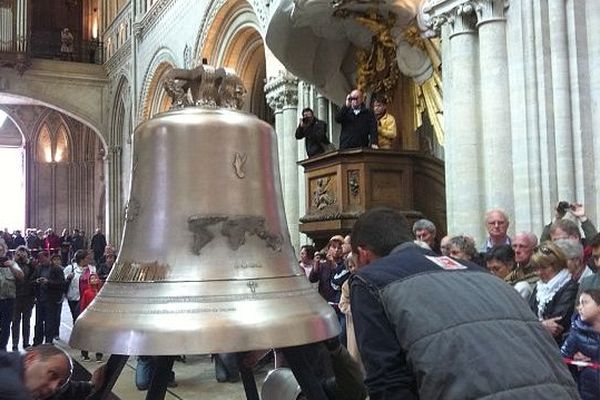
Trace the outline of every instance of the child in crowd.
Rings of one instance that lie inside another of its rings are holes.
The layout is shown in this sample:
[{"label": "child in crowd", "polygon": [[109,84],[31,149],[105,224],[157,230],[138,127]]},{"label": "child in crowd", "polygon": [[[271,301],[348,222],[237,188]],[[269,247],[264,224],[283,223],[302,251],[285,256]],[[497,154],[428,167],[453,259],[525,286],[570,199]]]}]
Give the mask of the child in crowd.
[{"label": "child in crowd", "polygon": [[[89,276],[89,283],[85,291],[81,293],[80,302],[80,312],[81,314],[94,299],[99,291],[101,286],[101,282],[97,274],[91,273]],[[81,354],[84,361],[90,361],[88,351],[82,349]],[[103,355],[102,353],[96,353],[96,361],[101,363]]]},{"label": "child in crowd", "polygon": [[[578,352],[585,357],[576,357],[580,360],[588,361],[595,364],[600,363],[600,290],[596,289],[582,290],[579,301],[578,308],[579,315],[574,318],[570,332],[568,337],[561,348],[562,357],[573,358]],[[600,369],[585,366],[578,371],[577,376],[578,387],[582,400],[595,400],[600,399]]]}]

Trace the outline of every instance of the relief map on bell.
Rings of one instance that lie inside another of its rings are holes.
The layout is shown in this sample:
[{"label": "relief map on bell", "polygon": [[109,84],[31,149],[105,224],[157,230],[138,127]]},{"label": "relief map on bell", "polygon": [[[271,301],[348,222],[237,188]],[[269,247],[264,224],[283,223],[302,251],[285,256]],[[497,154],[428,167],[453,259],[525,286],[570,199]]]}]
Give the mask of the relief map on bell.
[{"label": "relief map on bell", "polygon": [[239,216],[219,215],[193,215],[188,218],[188,229],[195,234],[192,245],[192,252],[197,255],[200,255],[203,248],[214,239],[215,235],[207,228],[214,225],[221,225],[220,234],[227,238],[227,242],[231,250],[236,251],[246,242],[246,234],[255,235],[264,241],[267,247],[277,252],[281,252],[283,241],[282,235],[273,233],[267,231],[264,217],[243,215]]}]

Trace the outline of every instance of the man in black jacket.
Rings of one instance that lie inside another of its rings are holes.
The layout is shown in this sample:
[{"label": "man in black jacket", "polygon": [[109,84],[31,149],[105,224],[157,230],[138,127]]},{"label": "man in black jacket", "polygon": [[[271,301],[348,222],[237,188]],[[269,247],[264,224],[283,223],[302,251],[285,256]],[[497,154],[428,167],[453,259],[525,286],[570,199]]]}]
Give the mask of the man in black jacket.
[{"label": "man in black jacket", "polygon": [[378,138],[377,135],[377,120],[372,110],[365,107],[363,93],[359,90],[354,90],[347,96],[345,105],[340,109],[336,116],[335,120],[341,124],[340,145],[340,150],[349,148],[372,147],[376,148]]},{"label": "man in black jacket", "polygon": [[366,372],[366,383],[371,400],[462,399],[496,398],[509,399],[579,399],[577,389],[551,337],[513,288],[473,263],[437,255],[414,244],[406,219],[395,210],[379,208],[368,211],[357,220],[351,233],[352,251],[356,255],[358,271],[351,279],[351,306],[357,342]]},{"label": "man in black jacket", "polygon": [[36,300],[36,317],[34,341],[34,345],[41,344],[45,339],[45,343],[52,343],[54,338],[58,336],[59,332],[58,321],[58,314],[62,301],[65,285],[65,279],[61,267],[51,264],[49,255],[47,251],[41,251],[38,255],[39,264],[34,273],[33,278]]},{"label": "man in black jacket", "polygon": [[307,156],[312,157],[322,153],[326,150],[325,146],[331,144],[327,136],[327,124],[324,122],[314,117],[314,111],[310,108],[305,108],[302,112],[302,117],[294,136],[299,140],[305,137],[305,145]]}]

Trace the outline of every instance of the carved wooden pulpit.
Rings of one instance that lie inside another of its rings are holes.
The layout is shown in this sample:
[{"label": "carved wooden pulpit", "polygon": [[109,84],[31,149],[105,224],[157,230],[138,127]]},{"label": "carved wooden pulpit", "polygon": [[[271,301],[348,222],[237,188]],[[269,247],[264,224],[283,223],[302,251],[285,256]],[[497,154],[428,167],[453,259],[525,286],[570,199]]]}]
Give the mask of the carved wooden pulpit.
[{"label": "carved wooden pulpit", "polygon": [[332,235],[349,233],[358,216],[369,209],[382,206],[394,208],[402,212],[411,223],[420,218],[428,218],[436,224],[439,235],[446,233],[445,178],[443,161],[419,152],[363,149],[358,148],[330,152],[298,162],[304,167],[306,184],[306,214],[300,218],[300,231],[312,238],[318,246],[326,243]]}]

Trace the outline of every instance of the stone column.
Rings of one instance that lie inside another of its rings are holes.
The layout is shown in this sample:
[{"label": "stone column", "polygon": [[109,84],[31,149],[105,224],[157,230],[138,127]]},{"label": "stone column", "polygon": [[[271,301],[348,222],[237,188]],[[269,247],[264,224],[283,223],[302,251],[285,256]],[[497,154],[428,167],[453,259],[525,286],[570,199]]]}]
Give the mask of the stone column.
[{"label": "stone column", "polygon": [[299,232],[299,202],[305,200],[299,198],[298,193],[299,180],[298,175],[298,144],[294,134],[298,123],[298,79],[290,74],[282,71],[278,76],[269,78],[265,91],[269,104],[275,112],[275,129],[277,133],[280,171],[285,212],[292,245],[297,249],[300,241]]},{"label": "stone column", "polygon": [[108,195],[109,202],[108,207],[109,213],[108,228],[105,232],[108,236],[109,242],[115,245],[119,245],[123,226],[122,215],[123,206],[121,193],[122,169],[122,148],[118,145],[114,145],[109,148],[107,157],[108,159]]},{"label": "stone column", "polygon": [[480,188],[483,183],[479,156],[481,145],[478,86],[478,58],[477,37],[475,29],[476,18],[474,7],[468,2],[457,6],[440,15],[433,15],[437,25],[444,21],[448,21],[448,45],[449,49],[443,52],[449,56],[446,64],[452,79],[443,83],[447,86],[446,92],[453,102],[450,114],[445,115],[447,131],[445,136],[447,152],[451,152],[452,162],[446,162],[446,188],[448,227],[448,232],[453,235],[468,233],[482,237],[482,219],[483,207]]},{"label": "stone column", "polygon": [[[590,83],[589,86],[590,98],[591,130],[593,137],[594,181],[588,183],[597,194],[600,187],[600,85],[600,2],[596,1],[586,1],[585,6],[587,33],[588,52],[589,74]],[[595,202],[597,214],[600,214],[600,195],[596,194]]]},{"label": "stone column", "polygon": [[550,54],[552,81],[552,94],[555,132],[554,137],[556,160],[556,176],[558,199],[575,200],[575,182],[573,152],[570,85],[569,56],[567,38],[567,22],[565,0],[548,0],[548,10],[550,41]]},{"label": "stone column", "polygon": [[506,40],[506,20],[504,14],[505,0],[479,0],[476,5],[478,21],[479,41],[479,59],[481,90],[481,99],[480,103],[482,124],[483,145],[482,149],[485,178],[485,185],[486,209],[501,207],[512,217],[514,208],[512,157],[512,145],[510,117],[510,98],[508,72],[508,60]]}]

